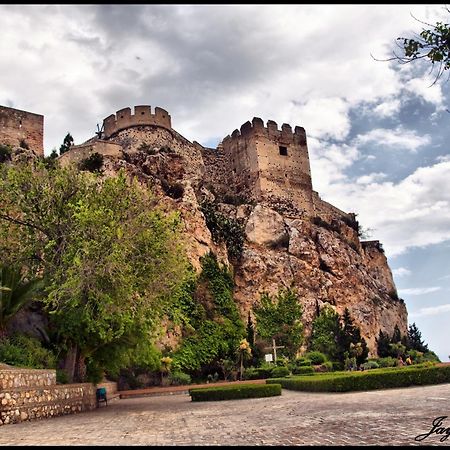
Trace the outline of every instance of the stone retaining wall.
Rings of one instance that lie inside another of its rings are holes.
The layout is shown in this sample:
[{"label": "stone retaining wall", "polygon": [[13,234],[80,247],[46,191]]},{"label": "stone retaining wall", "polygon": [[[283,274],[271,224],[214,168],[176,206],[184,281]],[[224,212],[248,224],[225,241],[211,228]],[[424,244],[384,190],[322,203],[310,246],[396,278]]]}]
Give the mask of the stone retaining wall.
[{"label": "stone retaining wall", "polygon": [[56,370],[22,369],[12,367],[0,370],[0,425],[20,422],[28,420],[57,416],[96,409],[96,387],[91,383],[56,385]]},{"label": "stone retaining wall", "polygon": [[0,391],[23,387],[34,386],[34,387],[51,386],[56,385],[56,370],[41,369],[18,369],[12,368],[10,369],[0,370]]}]

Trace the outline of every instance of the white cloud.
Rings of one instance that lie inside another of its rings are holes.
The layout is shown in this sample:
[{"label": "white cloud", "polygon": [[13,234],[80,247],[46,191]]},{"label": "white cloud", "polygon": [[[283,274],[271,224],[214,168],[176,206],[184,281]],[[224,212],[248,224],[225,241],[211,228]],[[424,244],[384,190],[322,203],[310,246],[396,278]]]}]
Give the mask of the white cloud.
[{"label": "white cloud", "polygon": [[415,312],[410,313],[409,316],[412,317],[419,317],[428,316],[441,315],[442,313],[446,313],[450,312],[450,304],[443,304],[445,305],[441,305],[432,307],[428,307],[422,308]]},{"label": "white cloud", "polygon": [[356,212],[361,226],[375,230],[373,238],[378,239],[382,242],[388,256],[392,257],[400,254],[412,247],[424,247],[450,240],[450,191],[447,186],[450,175],[450,161],[445,161],[426,167],[419,167],[413,173],[397,183],[390,181],[361,184],[351,183],[345,175],[344,168],[336,166],[332,175],[328,172],[332,169],[332,164],[322,156],[323,149],[317,159],[311,158],[312,179],[315,187],[320,186],[319,192],[323,198],[345,211]]},{"label": "white cloud", "polygon": [[356,183],[359,184],[370,184],[375,182],[376,181],[380,181],[388,176],[384,173],[378,172],[380,173],[373,173],[359,177],[357,178]]},{"label": "white cloud", "polygon": [[408,269],[403,267],[398,267],[400,268],[393,269],[392,272],[394,276],[401,277],[408,276],[412,273],[411,270]]},{"label": "white cloud", "polygon": [[[373,103],[376,114],[389,117],[398,109],[403,82],[401,70],[394,70],[391,64],[373,60],[371,53],[382,60],[394,45],[397,36],[418,26],[409,12],[418,17],[443,15],[438,6],[422,5],[44,5],[1,5],[0,10],[0,27],[2,31],[0,58],[9,70],[0,72],[0,105],[12,99],[15,107],[45,115],[45,145],[48,153],[53,146],[58,146],[69,129],[78,143],[92,136],[98,122],[121,107],[143,104],[163,107],[171,113],[174,127],[189,139],[198,141],[219,140],[254,116],[306,127],[309,136],[344,140],[351,129],[349,110],[361,103]],[[438,88],[426,89],[422,79],[410,82],[405,88],[436,105],[441,95]]]},{"label": "white cloud", "polygon": [[379,104],[373,109],[373,113],[378,116],[383,118],[387,117],[391,117],[400,110],[401,104],[400,100],[398,99],[393,99]]},{"label": "white cloud", "polygon": [[434,292],[441,290],[441,287],[437,286],[433,287],[415,288],[413,288],[399,289],[399,294],[403,295],[412,296],[416,296],[428,294]]},{"label": "white cloud", "polygon": [[420,78],[415,78],[408,80],[404,87],[408,91],[420,97],[424,100],[436,106],[438,110],[444,110],[445,108],[443,102],[444,97],[442,91],[441,85],[439,83],[433,84],[434,80],[433,76],[429,75],[425,75],[424,77]]},{"label": "white cloud", "polygon": [[400,126],[395,129],[387,129],[379,128],[370,130],[368,133],[358,135],[355,139],[356,143],[360,145],[369,144],[375,144],[378,146],[387,147],[398,150],[408,150],[415,153],[420,147],[430,144],[432,138],[428,135],[420,136],[416,134],[416,132],[412,130],[407,130]]}]

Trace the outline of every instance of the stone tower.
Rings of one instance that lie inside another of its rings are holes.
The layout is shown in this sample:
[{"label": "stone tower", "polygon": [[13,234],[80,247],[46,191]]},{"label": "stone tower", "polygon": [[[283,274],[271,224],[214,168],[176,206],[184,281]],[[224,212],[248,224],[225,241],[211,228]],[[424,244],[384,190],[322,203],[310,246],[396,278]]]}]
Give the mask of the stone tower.
[{"label": "stone tower", "polygon": [[6,144],[19,147],[25,143],[39,156],[44,156],[43,139],[43,132],[44,116],[37,114],[8,107],[0,106],[0,144]]},{"label": "stone tower", "polygon": [[241,126],[240,130],[235,130],[231,135],[223,139],[221,146],[229,165],[229,179],[230,185],[235,186],[238,193],[245,194],[258,201],[265,200],[270,202],[285,201],[290,202],[307,215],[312,215],[314,208],[313,204],[311,174],[305,131],[303,127],[296,126],[294,132],[289,124],[283,124],[280,131],[274,121],[269,120],[266,128],[261,118],[253,118],[252,122],[247,122]]}]

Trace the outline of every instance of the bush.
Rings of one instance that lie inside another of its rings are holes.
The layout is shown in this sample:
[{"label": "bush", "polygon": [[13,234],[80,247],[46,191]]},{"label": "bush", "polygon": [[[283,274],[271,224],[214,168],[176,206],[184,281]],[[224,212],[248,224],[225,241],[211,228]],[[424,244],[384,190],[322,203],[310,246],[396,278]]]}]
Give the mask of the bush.
[{"label": "bush", "polygon": [[269,384],[272,383],[281,384],[283,388],[304,391],[327,392],[343,392],[382,389],[435,384],[450,382],[450,366],[416,367],[410,366],[406,368],[399,368],[377,369],[369,371],[353,372],[338,375],[326,374],[316,376],[288,378],[272,378],[265,381]]},{"label": "bush", "polygon": [[303,375],[314,374],[314,368],[311,366],[298,366],[300,367],[295,367],[292,371],[293,374],[298,375]]},{"label": "bush", "polygon": [[272,371],[277,367],[266,367],[262,366],[264,367],[254,368],[249,368],[244,370],[243,378],[244,380],[257,379],[264,379],[268,378],[272,376]]},{"label": "bush", "polygon": [[67,384],[69,381],[68,375],[66,371],[62,369],[56,369],[56,378],[57,384]]},{"label": "bush", "polygon": [[79,165],[78,166],[80,170],[84,170],[89,171],[94,173],[97,172],[101,172],[101,170],[103,166],[103,155],[97,152],[94,152],[88,157],[80,161]]},{"label": "bush", "polygon": [[311,366],[311,360],[308,359],[304,357],[300,357],[295,360],[295,365],[298,367],[307,366]]},{"label": "bush", "polygon": [[377,362],[373,360],[370,360],[368,361],[361,366],[366,370],[379,368],[380,366]]},{"label": "bush", "polygon": [[11,160],[12,148],[8,145],[0,144],[0,163],[2,163],[6,161]]},{"label": "bush", "polygon": [[56,357],[53,352],[43,347],[38,339],[22,335],[17,335],[12,337],[3,339],[0,343],[0,362],[15,366],[21,367],[41,369],[52,369],[56,368]]},{"label": "bush", "polygon": [[29,146],[27,142],[23,139],[21,139],[19,145],[19,147],[25,149],[29,150]]},{"label": "bush", "polygon": [[171,385],[176,385],[174,386],[181,385],[186,385],[191,384],[191,377],[190,375],[180,371],[175,371],[169,374],[169,380]]},{"label": "bush", "polygon": [[317,372],[332,372],[333,370],[333,363],[329,361],[327,361],[322,364],[314,367],[314,370]]},{"label": "bush", "polygon": [[395,367],[396,365],[396,359],[392,357],[386,357],[382,358],[380,358],[377,360],[378,366],[382,368],[389,367]]},{"label": "bush", "polygon": [[271,375],[273,377],[283,377],[288,376],[290,375],[290,371],[287,367],[281,366],[280,367],[276,367],[272,370]]},{"label": "bush", "polygon": [[192,401],[207,401],[228,400],[250,398],[270,397],[273,396],[281,395],[281,384],[271,383],[273,384],[248,384],[218,387],[191,389],[189,392]]},{"label": "bush", "polygon": [[333,371],[340,371],[344,370],[344,364],[342,362],[338,361],[333,361],[332,364]]},{"label": "bush", "polygon": [[309,359],[310,360],[312,365],[319,365],[324,363],[327,359],[326,355],[318,351],[313,351],[305,354],[305,358]]}]

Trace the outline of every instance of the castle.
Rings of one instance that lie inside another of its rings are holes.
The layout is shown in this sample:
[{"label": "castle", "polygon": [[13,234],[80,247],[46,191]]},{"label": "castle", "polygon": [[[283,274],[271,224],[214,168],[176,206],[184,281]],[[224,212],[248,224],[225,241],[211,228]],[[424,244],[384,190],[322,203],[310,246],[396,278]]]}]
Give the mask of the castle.
[{"label": "castle", "polygon": [[[204,179],[214,185],[217,192],[223,196],[231,194],[258,202],[263,201],[270,205],[282,206],[288,215],[313,217],[318,216],[330,219],[343,217],[350,221],[355,221],[355,214],[344,212],[320,198],[319,194],[313,190],[306,134],[303,127],[295,126],[293,131],[291,125],[283,123],[280,130],[274,120],[268,120],[266,126],[260,118],[255,117],[225,137],[215,149],[202,146],[197,141],[191,142],[173,129],[170,114],[164,109],[155,106],[153,113],[150,105],[139,105],[134,107],[133,115],[130,107],[121,109],[105,118],[103,122],[102,131],[95,137],[82,144],[73,146],[71,150],[59,157],[61,164],[77,163],[95,152],[109,158],[120,158],[126,145],[122,135],[129,135],[133,129],[145,127],[147,134],[146,144],[160,146],[167,144],[180,154],[190,159],[197,172],[200,167],[204,174]],[[38,156],[43,156],[43,125],[44,119],[42,115],[0,106],[0,142],[20,146],[25,142]]]},{"label": "castle", "polygon": [[[306,134],[304,128],[283,123],[280,128],[272,119],[265,123],[257,116],[229,134],[213,149],[185,138],[173,128],[170,114],[162,108],[140,105],[121,109],[105,118],[101,131],[81,145],[76,145],[57,159],[61,165],[75,164],[97,152],[104,156],[105,166],[111,175],[124,166],[133,174],[156,183],[166,194],[166,200],[174,203],[183,218],[188,245],[188,257],[196,269],[202,256],[211,250],[225,260],[227,249],[214,242],[201,209],[202,196],[213,196],[222,213],[245,224],[245,247],[238,265],[234,269],[235,288],[233,295],[243,317],[247,317],[263,291],[274,293],[282,286],[295,285],[301,298],[304,310],[305,332],[309,333],[319,305],[330,304],[341,314],[346,307],[350,310],[372,352],[376,354],[376,337],[380,331],[391,333],[397,324],[404,335],[407,331],[407,313],[405,304],[398,296],[391,272],[379,241],[360,241],[359,226],[354,213],[347,213],[321,199],[313,187]],[[18,146],[24,139],[38,155],[43,155],[43,116],[0,106],[0,142]],[[169,193],[174,185],[181,196],[173,197]]]},{"label": "castle", "polygon": [[356,219],[354,214],[344,212],[322,200],[317,192],[313,190],[306,135],[304,128],[299,126],[292,127],[284,122],[279,130],[277,123],[269,119],[265,127],[261,118],[254,117],[252,123],[248,121],[228,135],[222,141],[215,149],[202,146],[196,141],[190,142],[173,129],[170,114],[164,109],[156,107],[153,114],[149,105],[134,106],[134,115],[129,107],[120,110],[104,119],[101,134],[83,144],[75,146],[68,152],[60,157],[61,163],[76,162],[96,152],[108,157],[121,157],[124,142],[119,136],[135,128],[145,127],[148,133],[147,145],[158,145],[164,140],[191,160],[202,159],[196,162],[203,167],[205,178],[215,185],[215,190],[222,194],[231,193],[259,202],[264,201],[270,204],[281,203],[294,215],[338,217],[346,217],[350,220]]}]

